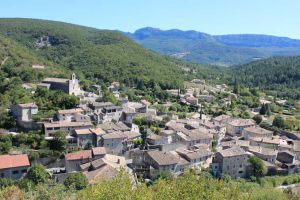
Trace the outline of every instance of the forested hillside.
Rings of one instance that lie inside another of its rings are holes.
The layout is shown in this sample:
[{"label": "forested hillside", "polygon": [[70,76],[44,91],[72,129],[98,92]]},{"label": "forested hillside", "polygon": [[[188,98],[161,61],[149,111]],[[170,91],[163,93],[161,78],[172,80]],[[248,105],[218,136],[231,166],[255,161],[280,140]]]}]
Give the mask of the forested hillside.
[{"label": "forested hillside", "polygon": [[[21,67],[25,66],[29,67],[32,64],[46,64],[52,66],[57,66],[61,69],[66,69],[83,73],[85,77],[91,80],[114,81],[135,81],[139,79],[146,81],[152,79],[158,82],[165,83],[178,83],[186,78],[187,73],[186,69],[190,67],[189,64],[161,56],[155,53],[145,49],[121,34],[114,31],[102,30],[64,23],[42,20],[20,19],[0,19],[0,30],[1,38],[14,44],[1,49],[0,57],[2,62],[7,58],[2,67],[10,66]],[[18,60],[12,59],[20,54],[18,53],[8,53],[20,51],[23,55]]]},{"label": "forested hillside", "polygon": [[138,29],[133,33],[123,33],[143,46],[165,55],[173,56],[190,62],[211,64],[226,65],[242,64],[260,59],[267,58],[274,56],[287,56],[300,55],[300,40],[290,39],[290,38],[265,35],[242,34],[234,35],[221,35],[217,36],[195,31],[184,31],[175,29],[169,30],[162,30],[149,27]]},{"label": "forested hillside", "polygon": [[276,57],[272,58],[249,63],[249,64],[233,66],[231,69],[235,77],[240,83],[249,87],[258,87],[262,89],[268,90],[277,91],[279,95],[288,96],[295,98],[300,98],[300,55],[295,57]]},{"label": "forested hillside", "polygon": [[[241,84],[251,87],[259,87],[266,90],[279,91],[278,95],[299,98],[299,57],[279,57],[262,60],[243,65],[239,65],[228,68],[205,65],[201,65],[189,63],[175,59],[161,56],[149,50],[143,48],[120,33],[114,31],[102,30],[59,22],[41,20],[23,19],[0,19],[0,62],[1,66],[0,71],[1,79],[18,77],[24,82],[37,82],[47,76],[64,77],[69,77],[72,71],[77,73],[84,84],[87,82],[100,84],[104,82],[119,81],[133,85],[130,83],[136,84],[141,82],[146,83],[153,80],[165,89],[178,86],[182,84],[184,80],[190,80],[194,78],[200,78],[209,79],[215,82],[232,84],[235,78],[239,80]],[[33,70],[31,64],[39,64],[47,66],[44,70]],[[207,40],[208,35],[202,34],[190,33],[193,37],[197,37],[203,40]],[[8,90],[4,86],[1,90],[1,91]]]}]

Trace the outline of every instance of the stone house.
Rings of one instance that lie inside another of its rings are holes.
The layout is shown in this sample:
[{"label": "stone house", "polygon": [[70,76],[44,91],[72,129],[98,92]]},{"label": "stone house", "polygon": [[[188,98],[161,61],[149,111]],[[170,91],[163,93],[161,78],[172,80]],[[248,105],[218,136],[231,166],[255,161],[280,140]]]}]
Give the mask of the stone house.
[{"label": "stone house", "polygon": [[92,154],[93,160],[96,160],[104,157],[107,153],[106,148],[104,147],[95,147],[93,148],[92,149]]},{"label": "stone house", "polygon": [[97,114],[101,113],[102,109],[105,107],[114,106],[114,104],[110,102],[91,102],[93,103],[89,103],[88,106],[93,112]]},{"label": "stone house", "polygon": [[122,154],[127,151],[133,147],[133,140],[137,138],[140,138],[140,133],[133,132],[129,131],[122,132],[118,132],[114,131],[116,132],[112,132],[102,135],[101,147],[102,146],[106,148],[108,153],[113,154],[119,155]]},{"label": "stone house", "polygon": [[178,175],[182,173],[185,167],[189,165],[188,161],[187,161],[179,156],[178,154],[170,152],[165,152],[154,150],[156,151],[148,151],[145,155],[145,161],[148,166],[149,166],[150,172],[149,170],[149,175],[151,179],[156,179],[161,173],[166,172],[170,173],[174,175]]},{"label": "stone house", "polygon": [[217,125],[224,125],[228,123],[234,119],[230,116],[228,115],[221,115],[219,116],[218,116],[214,118],[212,118],[212,121]]},{"label": "stone house", "polygon": [[249,165],[248,160],[250,155],[240,147],[232,147],[234,148],[230,148],[217,152],[213,158],[212,165],[211,165],[214,176],[218,177],[222,177],[224,175],[228,175],[235,179],[238,178],[243,178],[247,176],[247,166]]},{"label": "stone house", "polygon": [[188,161],[191,168],[192,167],[198,169],[199,171],[201,170],[201,166],[203,166],[203,165],[208,159],[212,157],[213,153],[212,152],[207,150],[203,148],[195,149],[196,148],[192,149],[179,149],[175,151],[182,157]]},{"label": "stone house", "polygon": [[258,126],[251,126],[253,127],[248,127],[244,129],[243,128],[242,135],[244,136],[245,140],[247,140],[251,137],[264,138],[271,138],[273,136],[273,132],[265,129]]},{"label": "stone house", "polygon": [[133,119],[135,118],[137,114],[135,110],[135,109],[129,107],[125,107],[122,112],[122,116],[121,119],[124,123],[131,124],[133,123]]},{"label": "stone house", "polygon": [[261,159],[270,163],[275,163],[276,161],[278,151],[276,150],[271,149],[257,146],[249,146],[248,151],[255,155]]},{"label": "stone house", "polygon": [[90,122],[75,122],[61,121],[57,121],[59,122],[44,123],[44,127],[45,137],[51,137],[53,133],[57,132],[58,131],[62,131],[68,134],[72,134],[72,132],[76,129],[87,129],[92,128],[92,123]]},{"label": "stone house", "polygon": [[249,138],[250,144],[250,145],[263,147],[268,148],[275,149],[279,149],[279,146],[282,145],[287,145],[287,141],[277,136],[274,136],[270,138],[265,138],[251,137]]},{"label": "stone house", "polygon": [[117,122],[120,120],[122,113],[123,108],[120,106],[107,106],[106,108],[105,106],[99,114],[98,117],[98,123],[102,123],[114,121]]},{"label": "stone house", "polygon": [[108,153],[113,154],[119,155],[123,153],[125,150],[124,144],[126,139],[126,135],[125,135],[120,132],[112,132],[107,134],[106,134],[102,136],[102,141],[101,146],[105,147],[106,148]]},{"label": "stone house", "polygon": [[92,160],[92,154],[91,150],[85,150],[81,151],[72,153],[65,154],[65,164],[66,172],[68,173],[76,171],[80,171],[80,165],[87,163]]},{"label": "stone house", "polygon": [[168,138],[160,135],[158,135],[154,133],[150,133],[147,137],[146,140],[149,145],[163,145],[168,144]]},{"label": "stone house", "polygon": [[22,121],[26,122],[28,121],[32,121],[32,116],[38,113],[38,106],[34,103],[29,103],[25,104],[22,104],[12,105],[11,108],[12,115],[16,118],[18,122],[22,122]]},{"label": "stone house", "polygon": [[10,109],[12,114],[17,121],[18,125],[22,126],[21,127],[30,129],[31,128],[35,125],[34,124],[32,117],[38,113],[38,106],[34,103],[28,103],[26,104],[22,104],[12,105]]},{"label": "stone house", "polygon": [[163,129],[165,130],[161,130],[159,133],[160,136],[167,138],[167,143],[169,144],[173,143],[173,140],[174,142],[176,136],[176,132],[173,130],[169,130]]},{"label": "stone house", "polygon": [[179,126],[173,126],[170,128],[176,132],[176,138],[174,142],[177,142],[182,144],[188,147],[194,146],[196,144],[206,144],[209,146],[211,146],[213,138],[213,135],[208,133],[202,132],[200,132],[202,131],[197,129],[189,130],[183,127]]},{"label": "stone house", "polygon": [[256,125],[255,121],[251,119],[236,119],[226,124],[226,131],[228,135],[235,136],[241,136],[242,132],[245,128],[251,127]]},{"label": "stone house", "polygon": [[73,73],[71,77],[71,79],[53,78],[46,78],[41,82],[44,84],[49,84],[50,86],[50,90],[60,90],[65,92],[70,95],[74,95],[76,96],[81,94],[81,90],[79,84],[79,80],[77,79],[75,74]]},{"label": "stone house", "polygon": [[17,179],[23,178],[25,176],[30,165],[29,159],[27,154],[23,154],[19,155],[0,155],[0,178],[4,178]]},{"label": "stone house", "polygon": [[79,147],[83,149],[88,149],[96,142],[94,141],[96,137],[94,135],[91,129],[75,129],[74,131],[74,135],[77,140],[78,147]]},{"label": "stone house", "polygon": [[58,109],[57,116],[58,120],[61,121],[66,121],[70,122],[79,121],[90,121],[90,119],[89,117],[84,115],[84,110],[81,108],[73,108],[75,109],[59,110]]}]

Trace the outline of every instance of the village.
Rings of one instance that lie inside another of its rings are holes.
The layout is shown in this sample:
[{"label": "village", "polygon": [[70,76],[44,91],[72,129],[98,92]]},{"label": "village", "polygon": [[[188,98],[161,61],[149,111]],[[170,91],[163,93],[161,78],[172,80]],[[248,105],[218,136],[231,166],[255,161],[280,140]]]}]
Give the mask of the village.
[{"label": "village", "polygon": [[[227,175],[234,179],[251,177],[255,174],[253,163],[249,162],[250,158],[254,156],[262,160],[267,170],[267,175],[287,175],[300,172],[300,133],[295,131],[273,131],[259,125],[260,121],[252,117],[243,117],[230,115],[225,113],[213,114],[205,114],[204,110],[217,101],[223,106],[230,106],[232,99],[240,98],[231,88],[224,84],[211,86],[203,80],[195,79],[188,83],[185,91],[174,89],[165,91],[171,96],[175,96],[176,102],[165,102],[158,105],[157,102],[151,102],[142,97],[137,101],[131,101],[121,95],[119,89],[123,83],[113,82],[107,89],[118,99],[118,103],[97,101],[102,94],[100,85],[94,85],[95,92],[87,92],[81,89],[75,73],[69,79],[53,78],[46,78],[36,86],[49,90],[59,90],[79,98],[80,102],[78,106],[70,109],[58,110],[53,117],[39,121],[34,120],[34,116],[38,114],[39,108],[35,102],[17,104],[11,106],[10,110],[19,127],[23,130],[40,130],[45,140],[57,142],[57,133],[64,133],[67,141],[67,151],[62,158],[43,158],[36,160],[30,160],[27,154],[15,152],[1,156],[0,172],[1,178],[22,179],[32,163],[42,163],[53,179],[58,182],[63,182],[70,174],[81,172],[88,180],[91,185],[100,180],[108,180],[113,178],[122,170],[126,171],[137,183],[141,180],[154,180],[166,173],[175,177],[183,174],[185,170],[193,170],[198,174],[204,171],[208,171],[218,179]],[[283,100],[273,101],[269,99],[261,98],[257,109],[249,109],[249,113],[258,114],[261,105],[274,104],[281,106],[287,102]],[[164,108],[174,107],[174,104],[186,106],[188,110],[182,115],[164,112]],[[25,132],[1,130],[1,134],[27,134]],[[220,93],[227,94],[220,99]]]}]

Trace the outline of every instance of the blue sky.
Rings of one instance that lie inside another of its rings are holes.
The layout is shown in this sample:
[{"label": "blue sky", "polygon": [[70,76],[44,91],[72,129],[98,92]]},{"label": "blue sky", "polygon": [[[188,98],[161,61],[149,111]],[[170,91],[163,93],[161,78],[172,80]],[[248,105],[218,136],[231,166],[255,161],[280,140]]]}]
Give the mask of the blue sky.
[{"label": "blue sky", "polygon": [[0,12],[0,17],[13,17],[32,18],[47,19],[67,22],[94,27],[102,29],[115,29],[131,32],[142,27],[149,26],[164,29],[178,28],[184,30],[195,30],[212,34],[236,34],[240,33],[261,34],[268,34],[280,36],[285,36],[300,39],[300,0],[0,0],[1,11]]}]

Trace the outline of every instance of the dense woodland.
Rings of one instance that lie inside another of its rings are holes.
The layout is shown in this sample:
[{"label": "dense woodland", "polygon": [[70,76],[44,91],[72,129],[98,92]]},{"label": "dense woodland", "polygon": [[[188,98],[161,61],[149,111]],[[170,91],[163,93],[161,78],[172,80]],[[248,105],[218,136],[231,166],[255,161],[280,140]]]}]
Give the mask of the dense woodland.
[{"label": "dense woodland", "polygon": [[278,57],[262,60],[239,66],[235,66],[231,68],[236,79],[242,84],[251,88],[257,87],[264,90],[273,91],[273,94],[280,96],[287,96],[296,99],[300,99],[300,55],[295,57]]},{"label": "dense woodland", "polygon": [[224,177],[220,180],[212,178],[210,174],[205,172],[201,175],[196,175],[192,172],[187,172],[183,175],[174,179],[170,175],[166,174],[156,181],[152,183],[141,183],[132,187],[132,181],[126,173],[122,172],[111,181],[104,181],[92,186],[87,186],[85,176],[79,174],[75,174],[66,179],[63,184],[51,185],[42,165],[33,165],[29,170],[28,176],[21,181],[13,182],[7,179],[1,179],[0,186],[0,199],[13,199],[18,200],[29,199],[60,200],[81,199],[86,200],[115,199],[141,200],[156,199],[160,200],[169,199],[191,199],[232,200],[288,200],[295,200],[300,198],[294,194],[291,189],[276,189],[275,187],[282,184],[285,185],[293,183],[299,183],[299,175],[295,175],[284,177],[278,176],[262,178],[255,180],[255,176],[251,182],[243,179],[235,180],[231,180],[230,177]]}]

